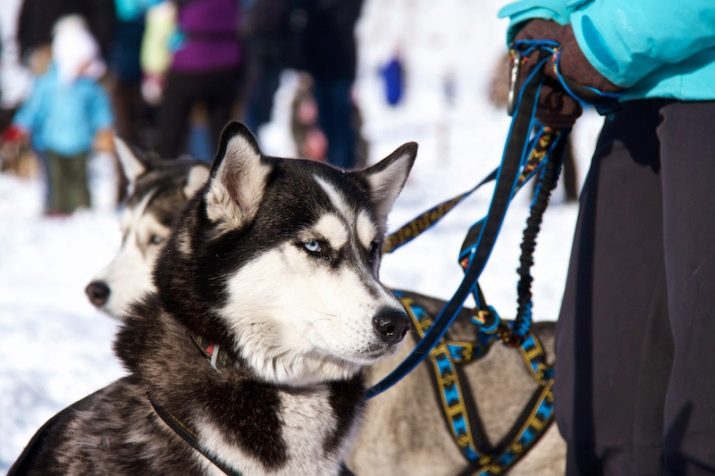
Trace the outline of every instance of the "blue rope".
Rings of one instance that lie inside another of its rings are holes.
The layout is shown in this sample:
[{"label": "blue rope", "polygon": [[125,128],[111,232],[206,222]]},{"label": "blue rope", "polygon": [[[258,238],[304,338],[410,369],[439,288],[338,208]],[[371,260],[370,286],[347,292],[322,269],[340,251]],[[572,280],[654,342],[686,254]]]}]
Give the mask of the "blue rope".
[{"label": "blue rope", "polygon": [[[579,103],[583,107],[592,105],[581,97],[569,86],[561,72],[560,64],[561,56],[560,44],[552,40],[517,40],[512,47],[523,57],[527,57],[537,49],[541,49],[550,52],[554,59],[554,70],[557,78],[566,93]],[[582,86],[582,88],[602,98],[616,101],[623,97],[623,93],[602,91],[592,86]]]},{"label": "blue rope", "polygon": [[[474,260],[483,243],[486,226],[482,226],[474,245],[470,247],[460,256],[460,260],[469,257],[463,278],[457,290],[436,317],[433,325],[402,363],[386,377],[366,391],[366,398],[372,398],[393,386],[426,358],[434,347],[442,338],[461,311],[468,296],[472,294],[480,305],[476,288],[478,279],[490,257],[493,247],[493,243],[485,251],[480,262]],[[560,71],[559,44],[552,40],[518,40],[512,47],[523,59],[538,50],[551,56],[541,57],[520,87],[516,102],[516,110],[519,111],[526,90],[537,74],[543,74],[542,70],[552,56],[556,76],[566,92],[582,105],[584,100],[569,87]],[[541,135],[543,127],[535,117],[538,104],[538,99],[544,77],[542,76],[536,86],[535,99],[528,114],[529,120],[527,129],[529,137],[525,140],[520,153],[519,167],[522,169],[528,159],[528,153]],[[522,337],[529,333],[533,319],[531,299],[526,304],[522,313],[522,318],[515,321],[514,332]],[[519,174],[516,174],[504,208],[492,232],[498,234],[503,222],[509,205],[515,194],[519,190],[518,181]],[[495,187],[487,215],[476,223],[490,224],[494,214],[498,187]],[[497,173],[496,181],[499,185],[511,141],[507,141],[502,153],[502,161]],[[616,93],[606,93],[593,88],[586,88],[600,97],[611,99],[621,97]],[[521,118],[518,111],[512,118],[507,137],[512,137],[515,125]],[[543,174],[545,169],[542,165],[530,175],[537,173]],[[559,141],[560,135],[550,149],[549,154]]]},{"label": "blue rope", "polygon": [[[479,262],[475,261],[476,252],[472,253],[463,279],[454,295],[445,305],[436,318],[434,324],[403,362],[392,372],[380,382],[366,391],[366,398],[371,398],[390,388],[410,372],[426,358],[431,350],[444,335],[461,311],[466,299],[484,268],[492,250],[487,250],[485,258]],[[542,75],[542,70],[548,59],[547,57],[540,60],[524,82],[518,96],[517,103],[517,112],[522,101],[526,88],[534,81],[537,74]],[[532,131],[538,102],[538,96],[543,80],[541,75],[536,86],[535,98],[529,112],[529,122],[527,130]],[[497,177],[497,184],[499,184],[508,153],[509,140],[502,153],[502,162]],[[495,188],[486,219],[488,223],[494,212],[498,187]],[[509,130],[508,137],[512,137],[515,125],[520,118],[518,112],[512,119]],[[518,182],[519,174],[515,174],[509,195],[510,201]],[[525,140],[520,153],[521,162],[523,163],[529,141]],[[481,229],[475,250],[478,249],[484,237],[486,226]],[[502,225],[506,209],[496,224],[495,233],[498,233]]]}]

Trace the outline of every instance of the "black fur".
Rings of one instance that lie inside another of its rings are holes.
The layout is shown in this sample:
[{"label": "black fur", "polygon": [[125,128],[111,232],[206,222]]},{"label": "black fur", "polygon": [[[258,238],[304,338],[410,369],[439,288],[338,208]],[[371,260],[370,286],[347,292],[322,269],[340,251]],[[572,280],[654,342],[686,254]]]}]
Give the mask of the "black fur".
[{"label": "black fur", "polygon": [[364,384],[362,374],[349,381],[341,382],[333,382],[330,386],[330,404],[336,417],[337,423],[335,429],[329,437],[324,441],[324,450],[326,453],[333,452],[341,441],[346,437],[348,432],[352,426],[357,415],[363,408],[365,404],[364,397]]}]

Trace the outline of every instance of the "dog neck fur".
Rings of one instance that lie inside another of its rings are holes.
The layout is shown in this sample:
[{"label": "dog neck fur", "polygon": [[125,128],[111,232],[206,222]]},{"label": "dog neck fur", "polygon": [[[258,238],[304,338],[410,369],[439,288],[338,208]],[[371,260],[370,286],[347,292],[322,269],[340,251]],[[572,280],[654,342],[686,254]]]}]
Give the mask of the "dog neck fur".
[{"label": "dog neck fur", "polygon": [[[134,306],[115,343],[115,350],[133,376],[137,385],[144,388],[137,393],[150,393],[156,401],[176,418],[196,431],[200,444],[223,462],[244,474],[259,475],[290,475],[301,474],[334,475],[346,456],[349,444],[357,429],[364,404],[362,396],[363,385],[361,377],[343,381],[325,382],[307,389],[278,386],[257,378],[250,368],[239,361],[234,367],[222,367],[221,372],[214,370],[195,346],[183,326],[164,311],[157,296],[152,293]],[[223,474],[197,451],[192,458],[209,474]],[[163,422],[151,420],[164,428]]]}]

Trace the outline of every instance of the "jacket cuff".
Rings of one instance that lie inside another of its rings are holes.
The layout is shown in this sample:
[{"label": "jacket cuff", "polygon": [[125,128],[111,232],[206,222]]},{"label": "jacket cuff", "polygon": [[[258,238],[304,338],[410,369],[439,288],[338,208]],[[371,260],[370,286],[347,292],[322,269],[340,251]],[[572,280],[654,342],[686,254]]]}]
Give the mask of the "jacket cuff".
[{"label": "jacket cuff", "polygon": [[536,18],[554,21],[562,25],[568,24],[570,20],[570,14],[574,0],[521,0],[509,4],[500,9],[497,15],[500,18],[510,18],[510,23],[506,34],[507,45],[510,45],[516,35],[525,22]]},{"label": "jacket cuff", "polygon": [[[619,53],[606,43],[600,27],[600,12],[592,12],[590,6],[574,12],[571,16],[571,24],[576,41],[584,56],[597,72],[614,84],[624,88],[632,85],[633,81],[626,76],[623,61],[618,61]],[[612,23],[612,18],[607,20]]]},{"label": "jacket cuff", "polygon": [[573,30],[573,25],[563,28],[563,33],[560,39],[561,45],[561,57],[568,59],[561,64],[561,72],[566,78],[571,80],[578,84],[591,86],[605,92],[615,92],[622,89],[601,73],[586,56],[583,50],[575,38],[575,34]]}]

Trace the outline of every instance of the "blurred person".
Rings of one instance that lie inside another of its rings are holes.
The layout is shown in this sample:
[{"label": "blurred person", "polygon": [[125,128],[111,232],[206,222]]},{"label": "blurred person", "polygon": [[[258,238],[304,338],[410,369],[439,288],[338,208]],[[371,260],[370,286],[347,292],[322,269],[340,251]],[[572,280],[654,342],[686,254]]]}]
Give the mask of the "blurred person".
[{"label": "blurred person", "polygon": [[241,29],[247,48],[247,69],[245,119],[246,124],[256,135],[262,126],[270,122],[275,94],[279,87],[281,72],[286,69],[304,70],[304,63],[302,45],[307,19],[307,13],[304,6],[305,0],[256,0],[246,13],[246,17]]},{"label": "blurred person", "polygon": [[[115,0],[116,21],[108,59],[108,67],[111,74],[111,90],[113,109],[116,116],[116,133],[129,143],[147,148],[151,145],[146,142],[151,140],[147,135],[147,125],[150,108],[143,98],[141,91],[143,75],[140,59],[141,48],[145,27],[145,13],[150,8],[163,0]],[[119,162],[115,159],[115,171],[117,178],[117,203],[121,203],[125,197],[128,183]]]},{"label": "blurred person", "polygon": [[[18,107],[28,94],[32,78],[30,72],[20,64],[18,50],[15,37],[22,0],[5,0],[0,11],[0,131],[5,130],[10,125]],[[11,173],[20,177],[27,178],[34,177],[37,173],[39,168],[36,159],[29,149],[25,144],[11,143],[0,143],[0,171]]]},{"label": "blurred person", "polygon": [[307,20],[303,41],[305,69],[312,76],[314,93],[318,107],[319,122],[328,142],[328,163],[347,170],[356,166],[356,134],[353,118],[352,87],[356,77],[357,59],[357,48],[354,30],[362,8],[362,0],[325,0],[318,2],[306,2]]},{"label": "blurred person", "polygon": [[299,78],[299,83],[291,107],[291,133],[296,146],[298,156],[318,161],[325,162],[327,153],[327,139],[318,125],[318,114],[317,105],[312,90],[312,81],[309,76],[302,74]]},{"label": "blurred person", "polygon": [[98,45],[87,29],[83,20],[77,16],[61,18],[55,27],[52,45],[52,62],[47,72],[35,80],[30,94],[13,119],[13,124],[3,135],[4,140],[17,142],[31,140],[33,147],[44,159],[47,189],[45,213],[51,216],[61,216],[69,214],[78,208],[91,206],[87,170],[88,155],[94,146],[101,150],[111,150],[111,131],[113,119],[108,96],[97,81],[104,71],[104,64],[101,60]]},{"label": "blurred person", "polygon": [[43,74],[51,61],[50,48],[53,27],[60,18],[74,14],[82,16],[87,22],[90,31],[98,43],[102,57],[106,59],[113,36],[113,31],[115,19],[114,0],[23,0],[18,20],[17,33],[17,40],[22,61],[31,66],[35,74]]},{"label": "blurred person", "polygon": [[175,49],[166,78],[158,118],[158,153],[163,157],[176,157],[186,150],[185,140],[189,134],[190,120],[193,107],[199,104],[204,106],[207,113],[212,152],[215,150],[220,133],[231,117],[237,95],[241,61],[241,48],[238,37],[238,26],[240,18],[239,0],[177,0],[177,33],[174,39]]},{"label": "blurred person", "polygon": [[[570,88],[590,100],[597,99],[589,88],[620,94],[620,109],[606,117],[581,196],[581,204],[557,334],[555,396],[557,424],[568,445],[567,474],[649,474],[715,474],[715,364],[711,349],[715,336],[715,260],[713,254],[715,203],[711,196],[715,179],[715,3],[709,0],[623,2],[616,0],[530,0],[511,3],[500,12],[512,20],[507,39],[550,39],[560,43],[560,69]],[[536,116],[549,126],[570,127],[580,114],[580,106],[556,83],[553,63],[548,65]],[[535,62],[533,57],[527,64],[525,75]]]},{"label": "blurred person", "polygon": [[29,89],[30,75],[28,71],[20,65],[15,37],[19,12],[21,5],[21,0],[6,0],[0,10],[0,131],[9,126],[17,106],[27,94]]},{"label": "blurred person", "polygon": [[382,79],[386,103],[391,107],[395,107],[402,103],[404,98],[406,84],[405,71],[405,67],[400,48],[397,48],[387,61],[379,68],[379,74]]}]

